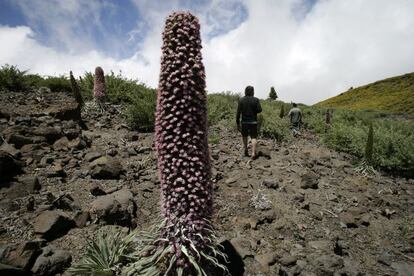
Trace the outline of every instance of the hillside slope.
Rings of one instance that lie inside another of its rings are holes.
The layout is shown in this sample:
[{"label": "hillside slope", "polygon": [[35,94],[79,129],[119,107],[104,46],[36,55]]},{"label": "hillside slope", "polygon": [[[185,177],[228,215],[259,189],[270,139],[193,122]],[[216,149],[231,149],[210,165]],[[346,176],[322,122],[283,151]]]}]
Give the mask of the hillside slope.
[{"label": "hillside slope", "polygon": [[409,73],[407,74],[385,79],[366,85],[357,88],[351,89],[336,96],[320,102],[316,104],[316,106],[337,108],[345,109],[360,110],[364,109],[375,110],[397,113],[404,113],[414,115],[414,73]]}]

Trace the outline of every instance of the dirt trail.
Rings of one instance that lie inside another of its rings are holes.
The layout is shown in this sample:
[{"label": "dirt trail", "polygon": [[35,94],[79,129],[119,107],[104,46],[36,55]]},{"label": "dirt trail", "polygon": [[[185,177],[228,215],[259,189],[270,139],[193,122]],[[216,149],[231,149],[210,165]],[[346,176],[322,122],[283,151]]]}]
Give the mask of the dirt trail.
[{"label": "dirt trail", "polygon": [[[215,197],[213,223],[222,242],[231,244],[244,262],[244,275],[414,275],[414,181],[377,174],[368,178],[357,175],[354,170],[349,156],[331,151],[319,143],[316,137],[308,133],[287,143],[278,144],[266,139],[259,140],[259,149],[264,154],[255,161],[243,156],[238,134],[221,127],[211,127],[210,135],[221,138],[210,145]],[[52,238],[40,233],[47,243],[70,254],[74,263],[84,251],[87,242],[102,228],[110,227],[112,216],[125,218],[124,225],[146,229],[155,222],[159,206],[159,193],[152,134],[138,133],[129,130],[119,114],[119,108],[109,106],[106,114],[91,110],[82,115],[89,130],[83,130],[71,123],[54,118],[38,116],[26,117],[17,114],[0,119],[0,131],[5,140],[19,141],[25,145],[14,149],[20,152],[19,160],[25,162],[24,172],[0,189],[0,248],[39,238],[39,230],[35,229],[43,212],[64,212],[78,227],[71,227]],[[107,204],[104,214],[96,215],[96,201],[121,192],[130,192],[134,196],[122,195],[126,203],[115,208],[112,202]],[[37,146],[37,140],[33,138],[36,128],[44,128],[45,121],[48,126],[63,131],[52,141],[44,140]],[[41,187],[35,191],[21,177],[36,176]],[[24,101],[12,109],[19,110],[19,105],[27,109]],[[23,134],[16,126],[25,126]],[[0,261],[4,251],[0,251]]]}]

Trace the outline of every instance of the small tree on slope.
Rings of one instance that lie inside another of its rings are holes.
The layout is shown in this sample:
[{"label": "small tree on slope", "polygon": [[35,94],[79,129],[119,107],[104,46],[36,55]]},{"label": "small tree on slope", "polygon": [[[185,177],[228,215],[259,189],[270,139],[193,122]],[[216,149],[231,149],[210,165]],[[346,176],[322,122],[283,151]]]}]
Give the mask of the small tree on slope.
[{"label": "small tree on slope", "polygon": [[268,98],[271,100],[275,100],[279,97],[278,96],[274,88],[275,87],[271,87]]}]

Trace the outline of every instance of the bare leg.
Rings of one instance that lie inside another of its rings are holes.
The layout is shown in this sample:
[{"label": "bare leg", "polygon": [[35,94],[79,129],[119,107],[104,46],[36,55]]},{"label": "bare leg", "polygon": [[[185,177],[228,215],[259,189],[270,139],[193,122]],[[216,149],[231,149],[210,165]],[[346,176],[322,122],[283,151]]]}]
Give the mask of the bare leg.
[{"label": "bare leg", "polygon": [[243,136],[242,139],[244,148],[244,152],[247,157],[248,155],[248,149],[247,147],[248,137]]},{"label": "bare leg", "polygon": [[253,139],[251,139],[252,145],[252,157],[254,160],[257,156],[256,147],[257,143],[257,139],[255,138]]}]

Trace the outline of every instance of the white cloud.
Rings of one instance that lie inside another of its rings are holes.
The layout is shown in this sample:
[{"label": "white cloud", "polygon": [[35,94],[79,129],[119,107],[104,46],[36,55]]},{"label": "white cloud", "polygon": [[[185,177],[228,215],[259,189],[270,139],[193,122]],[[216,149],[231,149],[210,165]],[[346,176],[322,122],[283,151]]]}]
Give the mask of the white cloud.
[{"label": "white cloud", "polygon": [[[309,12],[304,0],[249,0],[243,1],[248,13],[246,20],[239,25],[234,25],[238,18],[229,12],[229,6],[223,5],[221,0],[215,0],[202,9],[192,8],[201,19],[203,38],[203,53],[207,76],[207,90],[212,91],[222,91],[229,90],[241,93],[246,85],[254,85],[257,97],[266,98],[271,86],[275,86],[282,100],[303,102],[310,104],[334,95],[347,89],[383,78],[414,71],[414,53],[412,49],[414,42],[414,1],[404,0],[319,0]],[[82,45],[82,39],[78,39],[79,49],[68,52],[54,46],[44,46],[29,27],[14,27],[0,26],[0,64],[9,63],[42,74],[61,74],[72,70],[77,74],[93,70],[98,64],[106,70],[122,71],[127,77],[138,78],[156,88],[158,82],[162,26],[166,16],[170,11],[183,7],[180,1],[152,1],[136,0],[136,6],[145,15],[146,25],[150,27],[146,32],[146,37],[140,44],[139,51],[131,58],[120,59]],[[220,26],[219,21],[223,22],[223,29],[234,28],[226,33],[210,38],[208,34]],[[70,35],[70,39],[77,39],[76,34],[64,28],[60,36]],[[70,11],[78,10],[75,6]],[[85,45],[90,43],[86,40]]]},{"label": "white cloud", "polygon": [[249,11],[249,19],[238,28],[223,36],[217,37],[206,43],[204,54],[206,64],[209,89],[213,91],[222,90],[242,91],[247,84],[255,85],[257,96],[267,97],[271,85],[275,87],[283,100],[313,103],[339,93],[352,86],[356,86],[383,78],[408,72],[414,71],[414,53],[411,49],[414,44],[414,1],[394,1],[380,0],[364,1],[360,0],[348,1],[319,1],[303,19],[298,21],[292,13],[292,9],[299,1],[257,1],[251,0],[246,3]]}]

